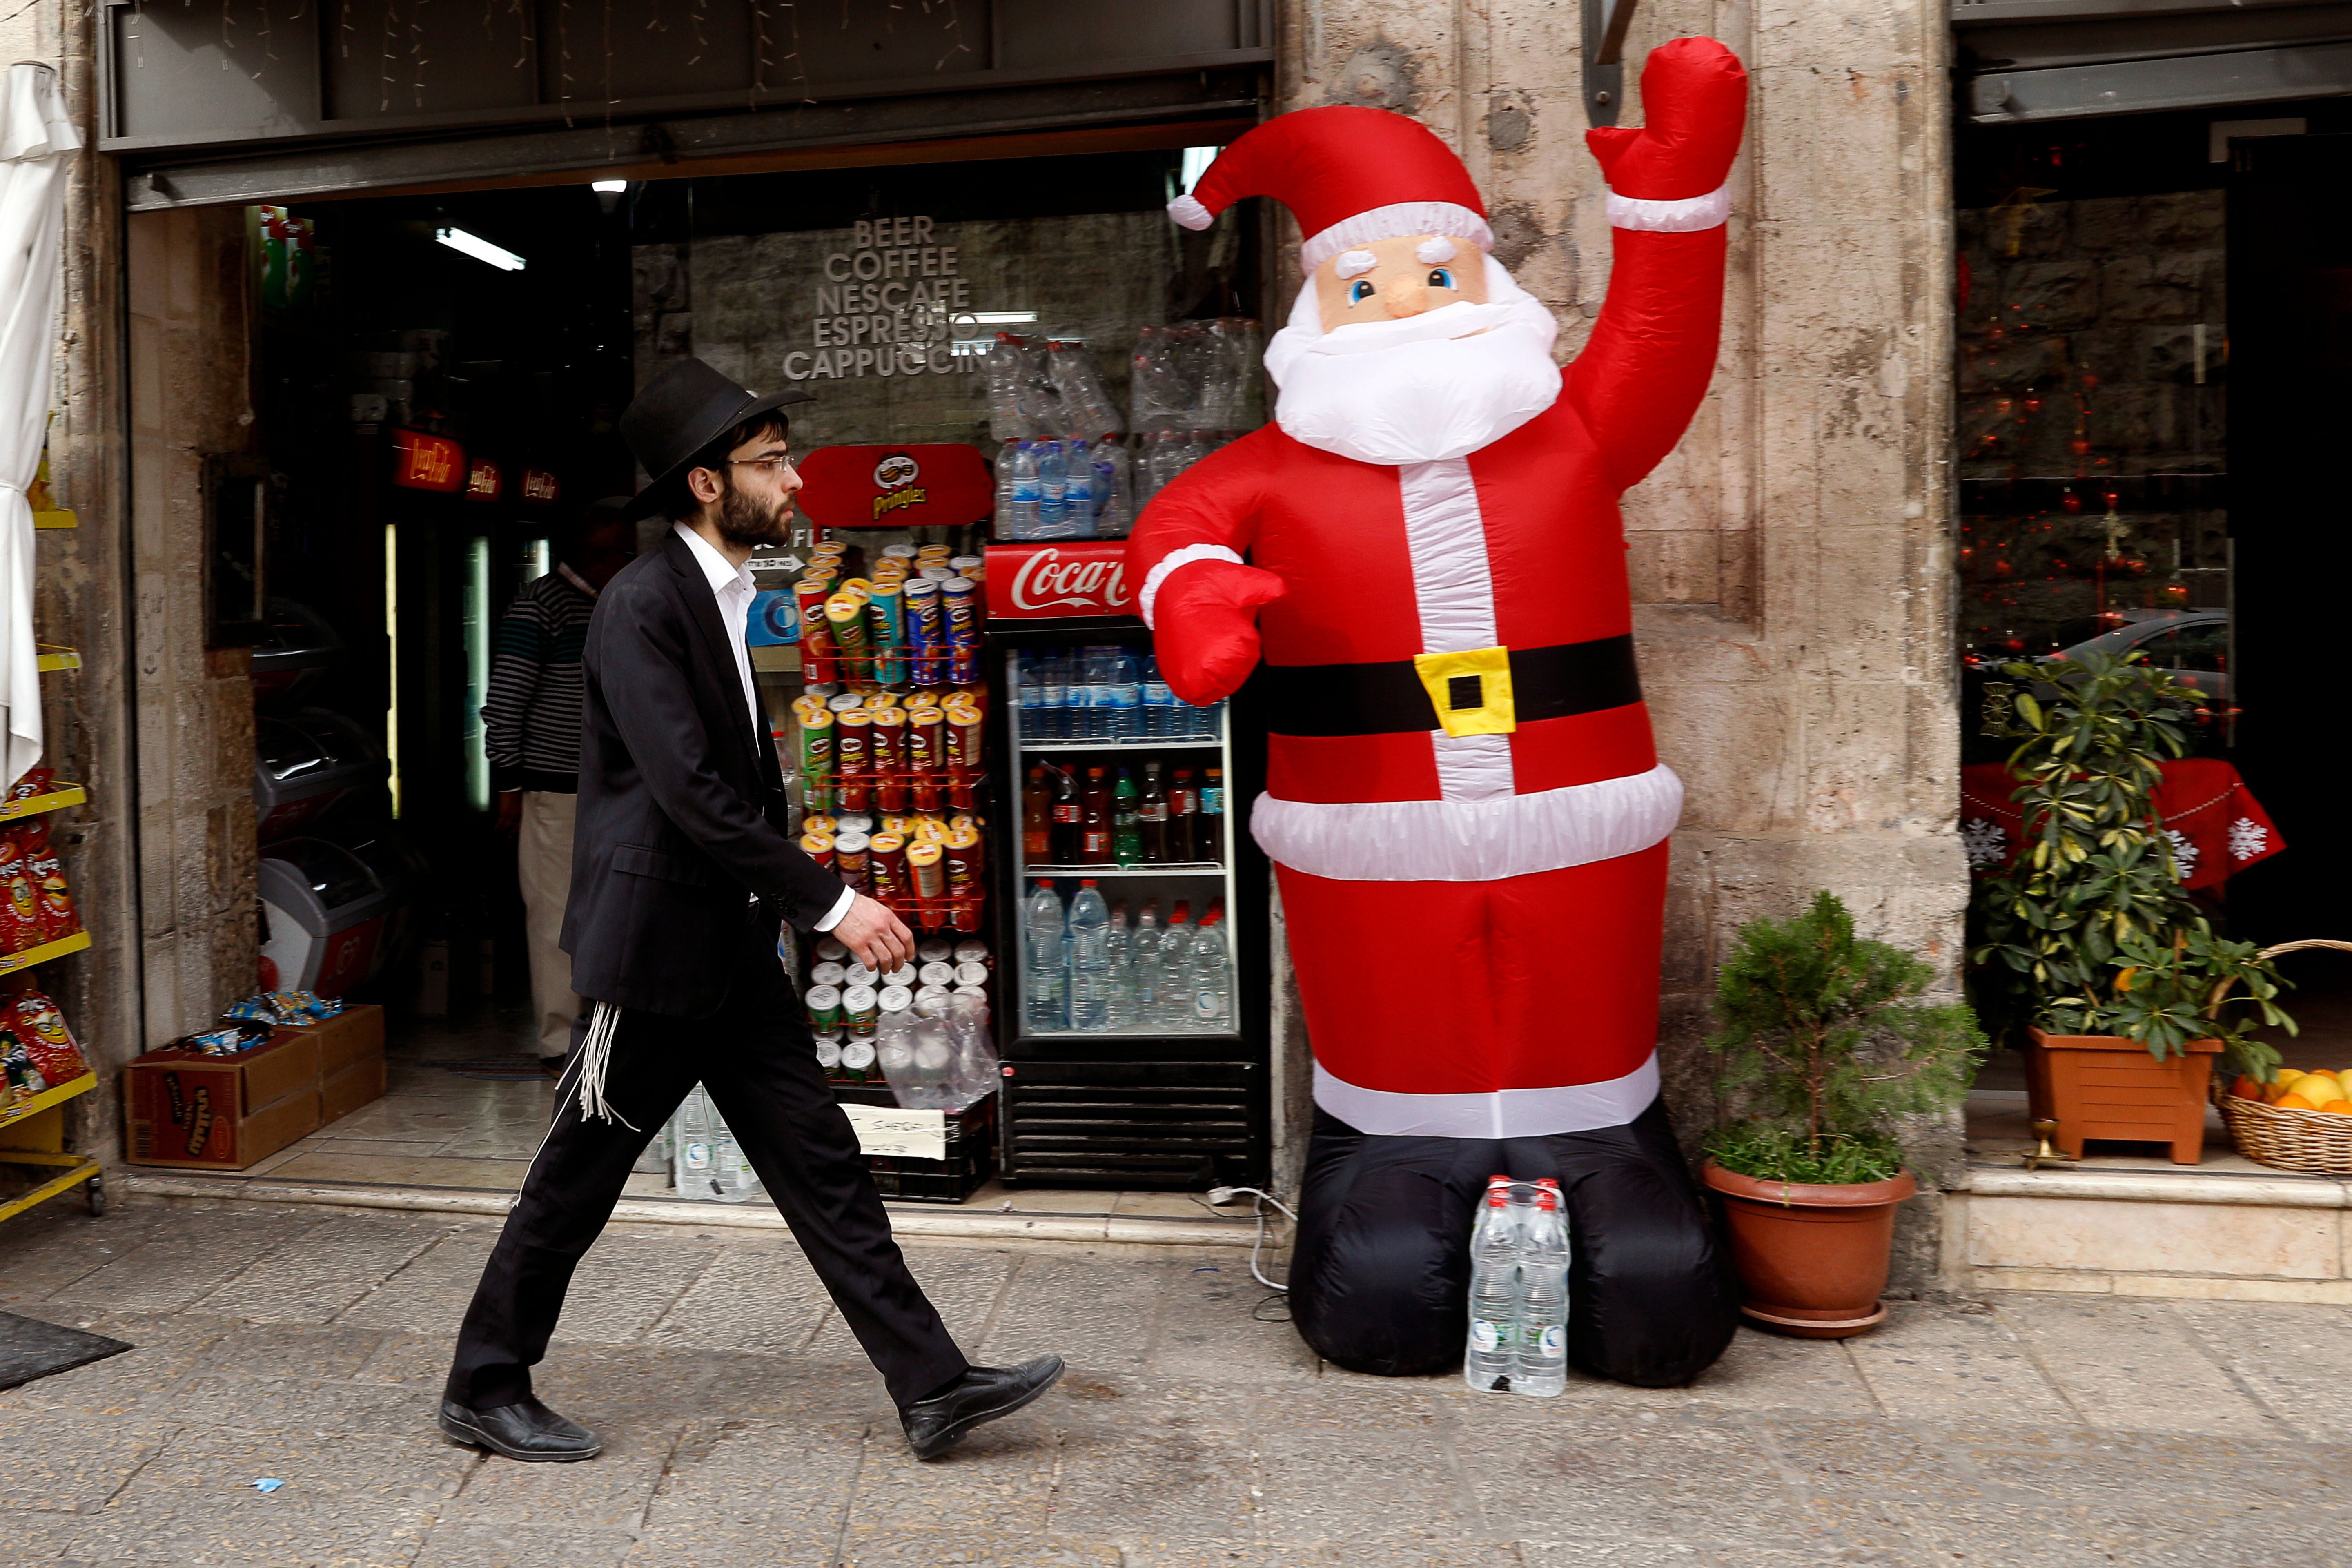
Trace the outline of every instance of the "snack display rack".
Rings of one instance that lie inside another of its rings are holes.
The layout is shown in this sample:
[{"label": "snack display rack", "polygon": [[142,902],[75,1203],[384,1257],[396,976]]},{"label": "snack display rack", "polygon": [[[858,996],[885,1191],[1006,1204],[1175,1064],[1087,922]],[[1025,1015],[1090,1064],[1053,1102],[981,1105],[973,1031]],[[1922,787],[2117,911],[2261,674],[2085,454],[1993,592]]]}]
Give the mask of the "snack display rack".
[{"label": "snack display rack", "polygon": [[[67,1152],[64,1148],[65,1104],[97,1087],[96,1074],[88,1071],[0,1111],[0,1164],[53,1173],[26,1190],[0,1194],[0,1220],[5,1220],[79,1186],[91,1214],[102,1214],[105,1203],[101,1167],[93,1156]],[[0,821],[27,817],[83,804],[89,795],[80,784],[60,783],[32,795],[0,803]],[[90,946],[90,937],[86,931],[0,956],[0,974],[11,973]]]}]

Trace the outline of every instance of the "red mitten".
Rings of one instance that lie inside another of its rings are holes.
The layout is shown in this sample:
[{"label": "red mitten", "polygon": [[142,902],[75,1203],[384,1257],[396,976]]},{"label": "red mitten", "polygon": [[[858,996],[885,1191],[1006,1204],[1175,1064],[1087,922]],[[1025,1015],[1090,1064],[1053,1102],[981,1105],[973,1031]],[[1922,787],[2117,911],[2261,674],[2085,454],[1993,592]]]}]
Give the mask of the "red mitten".
[{"label": "red mitten", "polygon": [[1641,92],[1646,123],[1643,128],[1604,127],[1589,130],[1586,136],[1612,192],[1621,196],[1651,201],[1681,201],[1710,194],[1726,183],[1744,127],[1748,77],[1736,56],[1720,43],[1706,37],[1684,37],[1653,50],[1641,75]]},{"label": "red mitten", "polygon": [[1260,637],[1255,624],[1257,609],[1286,594],[1285,581],[1270,572],[1230,562],[1202,559],[1178,568],[1160,585],[1153,606],[1156,655],[1162,676],[1178,698],[1201,707],[1228,697],[1244,682],[1260,658]]}]

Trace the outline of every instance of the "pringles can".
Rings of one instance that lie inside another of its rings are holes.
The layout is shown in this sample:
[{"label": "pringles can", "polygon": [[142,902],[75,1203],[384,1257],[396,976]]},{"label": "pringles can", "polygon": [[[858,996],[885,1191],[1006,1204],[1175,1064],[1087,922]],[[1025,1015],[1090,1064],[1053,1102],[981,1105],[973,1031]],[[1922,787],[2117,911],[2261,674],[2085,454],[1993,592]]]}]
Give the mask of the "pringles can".
[{"label": "pringles can", "polygon": [[875,650],[875,679],[885,687],[903,685],[907,680],[905,648],[907,636],[903,609],[903,589],[895,582],[877,583],[866,608],[869,638]]},{"label": "pringles can", "polygon": [[871,740],[874,715],[862,708],[844,711],[836,717],[835,748],[838,801],[845,810],[863,810],[866,805],[872,759]]},{"label": "pringles can", "polygon": [[946,624],[948,652],[947,684],[961,686],[975,684],[979,678],[979,655],[981,644],[981,613],[975,584],[966,577],[952,577],[940,584],[940,598]]},{"label": "pringles can", "polygon": [[942,846],[930,841],[919,841],[907,846],[905,852],[908,878],[912,884],[915,897],[921,900],[939,900],[946,895],[946,878],[943,863],[945,852]]},{"label": "pringles can", "polygon": [[896,707],[869,710],[868,759],[870,773],[876,780],[877,806],[886,814],[904,811],[907,794],[905,779],[907,754],[906,740],[911,729],[906,713]]},{"label": "pringles can", "polygon": [[864,604],[845,586],[824,601],[824,615],[844,676],[853,682],[872,679],[873,660],[868,651]]},{"label": "pringles can", "polygon": [[902,588],[903,615],[910,659],[912,683],[919,688],[942,684],[945,678],[947,636],[940,587],[935,580],[921,578],[908,580]]},{"label": "pringles can", "polygon": [[[852,1040],[862,1037],[870,1038],[876,1031],[878,1014],[878,995],[871,984],[857,984],[842,993],[841,1005]],[[870,1046],[866,1060],[871,1061]],[[845,1063],[848,1055],[845,1051]]]},{"label": "pringles can", "polygon": [[812,807],[831,805],[835,769],[835,715],[821,708],[813,711],[803,710],[796,714],[797,765],[803,781],[804,802]]},{"label": "pringles can", "polygon": [[793,590],[801,622],[803,678],[809,683],[830,683],[839,677],[825,605],[831,589],[827,580],[812,574],[794,583]]},{"label": "pringles can", "polygon": [[833,835],[813,832],[803,834],[799,841],[799,847],[822,867],[833,868],[835,858],[835,838]]},{"label": "pringles can", "polygon": [[885,902],[908,896],[907,843],[902,836],[884,832],[870,838],[867,858],[867,875],[871,896]]},{"label": "pringles can", "polygon": [[833,868],[844,883],[860,892],[869,892],[869,871],[870,838],[863,832],[844,832],[836,837],[834,846]]},{"label": "pringles can", "polygon": [[803,998],[812,1028],[820,1033],[841,1029],[845,1021],[843,1007],[844,993],[836,984],[815,984],[809,988]]}]

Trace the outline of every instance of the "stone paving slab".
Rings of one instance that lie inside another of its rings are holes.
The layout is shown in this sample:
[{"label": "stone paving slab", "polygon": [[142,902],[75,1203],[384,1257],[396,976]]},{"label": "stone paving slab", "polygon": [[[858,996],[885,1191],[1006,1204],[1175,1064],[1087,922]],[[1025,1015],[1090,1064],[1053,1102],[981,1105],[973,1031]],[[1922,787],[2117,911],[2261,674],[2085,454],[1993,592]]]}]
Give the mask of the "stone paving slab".
[{"label": "stone paving slab", "polygon": [[1633,1390],[1578,1377],[1553,1401],[1473,1394],[1454,1377],[1370,1379],[1320,1363],[1281,1320],[1281,1303],[1219,1250],[1152,1257],[1060,1247],[909,1246],[909,1261],[964,1342],[984,1359],[1062,1350],[1072,1370],[1055,1391],[930,1465],[908,1458],[887,1397],[786,1234],[620,1226],[591,1253],[538,1389],[606,1436],[607,1454],[583,1466],[519,1466],[446,1444],[431,1424],[453,1328],[495,1232],[469,1217],[131,1205],[102,1218],[42,1209],[0,1227],[0,1307],[121,1337],[132,1352],[0,1394],[0,1562],[215,1568],[2352,1568],[2352,1310],[2296,1305],[2004,1295],[1997,1304],[1901,1302],[1878,1333],[1839,1344],[1740,1334],[1721,1363],[1686,1390]]}]

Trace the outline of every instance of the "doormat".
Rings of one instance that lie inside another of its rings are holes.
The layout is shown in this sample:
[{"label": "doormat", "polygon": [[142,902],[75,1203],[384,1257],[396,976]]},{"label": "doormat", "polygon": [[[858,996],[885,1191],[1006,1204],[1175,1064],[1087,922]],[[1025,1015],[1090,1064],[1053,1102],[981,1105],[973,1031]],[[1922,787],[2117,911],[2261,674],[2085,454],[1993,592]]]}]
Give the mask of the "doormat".
[{"label": "doormat", "polygon": [[135,1347],[118,1340],[18,1315],[0,1311],[0,1391],[123,1352]]},{"label": "doormat", "polygon": [[488,1057],[438,1060],[431,1063],[443,1070],[472,1079],[503,1081],[543,1080],[548,1077],[538,1056],[525,1054],[511,1054]]}]

